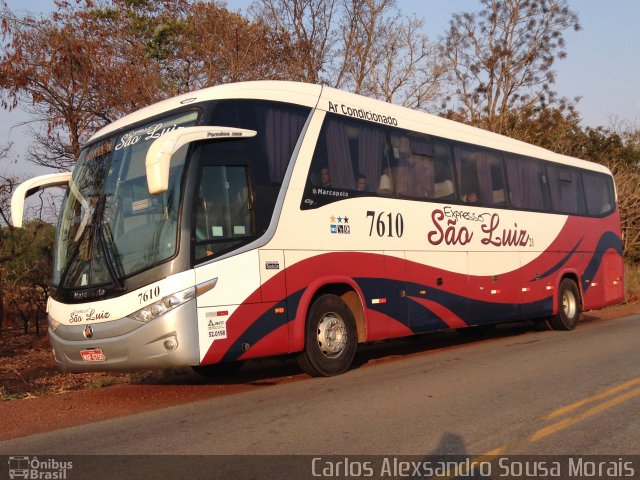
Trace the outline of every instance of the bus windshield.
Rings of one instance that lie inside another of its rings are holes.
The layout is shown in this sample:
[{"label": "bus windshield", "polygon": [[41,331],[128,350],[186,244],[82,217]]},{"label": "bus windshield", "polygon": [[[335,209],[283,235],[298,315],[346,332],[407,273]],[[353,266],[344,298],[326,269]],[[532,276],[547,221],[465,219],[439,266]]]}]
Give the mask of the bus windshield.
[{"label": "bus windshield", "polygon": [[125,277],[150,267],[173,256],[177,246],[177,226],[182,180],[187,148],[183,147],[171,158],[169,188],[164,194],[149,196],[145,173],[145,155],[152,142],[166,132],[195,124],[199,113],[192,111],[152,122],[118,136],[112,137],[93,144],[82,151],[62,206],[57,233],[52,283],[58,287],[73,288],[110,284],[121,286]]}]

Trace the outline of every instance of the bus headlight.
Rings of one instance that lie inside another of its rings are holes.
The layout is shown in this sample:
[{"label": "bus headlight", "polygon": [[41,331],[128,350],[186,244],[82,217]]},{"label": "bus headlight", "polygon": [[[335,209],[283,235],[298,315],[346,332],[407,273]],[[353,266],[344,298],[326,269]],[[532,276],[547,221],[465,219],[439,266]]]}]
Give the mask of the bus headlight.
[{"label": "bus headlight", "polygon": [[195,297],[196,291],[195,287],[190,288],[168,296],[141,309],[129,315],[129,317],[142,322],[148,322],[187,302]]}]

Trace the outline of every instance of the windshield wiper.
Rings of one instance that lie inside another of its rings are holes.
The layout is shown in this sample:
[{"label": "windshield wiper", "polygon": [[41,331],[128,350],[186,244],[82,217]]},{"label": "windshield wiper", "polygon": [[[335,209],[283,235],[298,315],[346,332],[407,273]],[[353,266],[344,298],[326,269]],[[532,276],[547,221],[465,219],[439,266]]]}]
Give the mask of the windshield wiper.
[{"label": "windshield wiper", "polygon": [[93,220],[93,226],[98,236],[98,240],[103,253],[106,266],[113,283],[119,290],[124,290],[125,286],[124,281],[124,273],[118,253],[113,254],[112,248],[116,249],[110,229],[108,232],[110,236],[109,244],[104,233],[105,226],[102,222],[106,205],[108,194],[103,194],[100,197],[95,210]]},{"label": "windshield wiper", "polygon": [[67,263],[60,277],[59,284],[60,287],[64,288],[68,276],[71,270],[80,251],[80,248],[83,243],[86,236],[87,236],[88,232],[93,230],[93,224],[88,228],[84,228],[80,236],[77,241],[73,244],[72,249],[67,258]]},{"label": "windshield wiper", "polygon": [[[124,271],[118,253],[112,254],[113,250],[116,249],[110,229],[108,233],[110,237],[110,242],[106,238],[103,230],[103,226],[100,220],[105,209],[107,195],[104,194],[99,197],[94,209],[90,224],[85,227],[77,240],[74,244],[67,260],[67,264],[61,275],[59,284],[64,288],[68,276],[74,265],[82,244],[86,241],[93,243],[94,234],[96,235],[102,251],[105,265],[114,285],[119,290],[124,290],[125,286],[124,281]],[[95,261],[94,252],[92,252],[88,261],[91,263]],[[89,232],[93,232],[90,238],[86,239]]]},{"label": "windshield wiper", "polygon": [[[97,228],[98,237],[105,257],[105,262],[110,275],[114,283],[120,291],[125,289],[124,278],[124,269],[122,265],[121,258],[114,241],[110,226],[108,225],[100,224]],[[105,229],[107,233],[105,236]]]}]

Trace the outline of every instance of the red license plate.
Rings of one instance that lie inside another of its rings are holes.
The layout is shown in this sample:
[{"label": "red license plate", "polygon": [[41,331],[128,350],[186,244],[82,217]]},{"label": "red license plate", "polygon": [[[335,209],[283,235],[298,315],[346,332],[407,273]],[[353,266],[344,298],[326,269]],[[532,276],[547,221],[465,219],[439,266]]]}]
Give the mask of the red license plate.
[{"label": "red license plate", "polygon": [[79,352],[84,362],[106,362],[106,357],[101,349],[90,349],[88,350],[83,350]]}]

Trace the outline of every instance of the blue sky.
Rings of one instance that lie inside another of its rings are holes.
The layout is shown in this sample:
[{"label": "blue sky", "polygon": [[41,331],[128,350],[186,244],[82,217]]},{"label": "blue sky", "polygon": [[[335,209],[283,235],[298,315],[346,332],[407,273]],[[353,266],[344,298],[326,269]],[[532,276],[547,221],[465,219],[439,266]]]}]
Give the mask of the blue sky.
[{"label": "blue sky", "polygon": [[[640,0],[569,0],[570,7],[577,12],[583,29],[578,32],[566,31],[567,58],[556,62],[555,67],[557,74],[555,89],[560,95],[570,98],[581,97],[578,107],[584,125],[610,127],[613,120],[627,122],[636,128],[640,128],[640,24]],[[480,7],[479,0],[398,0],[397,5],[406,14],[413,14],[425,20],[425,32],[433,41],[445,34],[452,12],[477,11]],[[23,112],[6,112],[0,108],[0,146],[14,141],[13,153],[21,156],[25,147],[23,131],[15,125],[27,119]],[[48,12],[53,8],[53,0],[8,0],[9,7],[17,11]],[[245,10],[251,0],[227,0],[228,9],[236,11]],[[0,173],[7,167],[0,165]]]},{"label": "blue sky", "polygon": [[[579,32],[567,31],[564,34],[567,45],[567,59],[556,61],[555,68],[557,75],[555,89],[560,95],[571,99],[581,97],[578,107],[585,126],[609,126],[613,117],[635,123],[636,127],[640,127],[640,0],[569,0],[570,7],[577,12],[583,29]],[[432,41],[438,40],[447,31],[452,13],[477,11],[481,8],[479,0],[397,0],[397,4],[404,14],[413,14],[424,19],[426,33]],[[229,10],[245,10],[252,0],[227,0]]]}]

